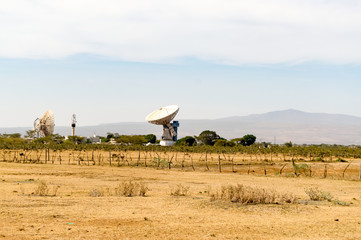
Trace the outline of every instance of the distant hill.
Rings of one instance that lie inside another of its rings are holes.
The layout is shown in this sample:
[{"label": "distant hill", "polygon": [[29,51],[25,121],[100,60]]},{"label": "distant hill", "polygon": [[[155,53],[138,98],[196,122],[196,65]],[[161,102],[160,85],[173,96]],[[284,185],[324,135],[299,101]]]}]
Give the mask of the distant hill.
[{"label": "distant hill", "polygon": [[[253,134],[257,137],[257,141],[263,141],[281,143],[289,141],[300,144],[318,144],[322,143],[329,144],[339,144],[350,145],[354,144],[361,145],[361,118],[347,115],[318,113],[309,113],[291,109],[290,110],[276,111],[263,114],[254,114],[246,116],[237,116],[219,119],[207,120],[192,120],[186,119],[180,120],[179,137],[198,135],[204,130],[211,130],[215,131],[222,137],[229,139],[240,137],[246,134]],[[89,136],[95,134],[104,136],[107,132],[111,132],[128,135],[137,134],[144,134],[155,133],[159,139],[162,133],[161,126],[152,125],[146,122],[129,122],[127,123],[120,123],[104,124],[93,126],[79,126],[76,130],[76,135]],[[11,133],[18,132],[23,134],[30,128],[0,128],[0,133]],[[71,135],[71,127],[56,127],[55,131],[62,135]]]}]

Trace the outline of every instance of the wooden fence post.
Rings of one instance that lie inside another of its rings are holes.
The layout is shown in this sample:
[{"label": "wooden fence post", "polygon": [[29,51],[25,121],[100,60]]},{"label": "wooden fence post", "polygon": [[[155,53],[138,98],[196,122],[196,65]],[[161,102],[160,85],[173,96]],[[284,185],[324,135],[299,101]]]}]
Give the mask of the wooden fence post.
[{"label": "wooden fence post", "polygon": [[219,171],[221,174],[221,158],[219,153],[218,158]]},{"label": "wooden fence post", "polygon": [[45,149],[45,165],[47,162],[48,153],[47,155],[47,149]]},{"label": "wooden fence post", "polygon": [[205,162],[207,170],[209,171],[209,168],[207,160],[207,152],[206,150],[205,157]]},{"label": "wooden fence post", "polygon": [[138,158],[136,166],[139,166],[140,158],[140,154],[141,156],[140,149],[138,153]]}]

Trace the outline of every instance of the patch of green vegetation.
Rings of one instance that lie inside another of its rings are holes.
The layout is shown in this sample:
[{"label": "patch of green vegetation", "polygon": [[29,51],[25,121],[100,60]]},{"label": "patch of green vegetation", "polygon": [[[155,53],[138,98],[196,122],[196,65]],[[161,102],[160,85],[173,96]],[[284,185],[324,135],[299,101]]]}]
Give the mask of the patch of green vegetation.
[{"label": "patch of green vegetation", "polygon": [[347,162],[349,161],[339,158],[335,161],[338,162]]}]

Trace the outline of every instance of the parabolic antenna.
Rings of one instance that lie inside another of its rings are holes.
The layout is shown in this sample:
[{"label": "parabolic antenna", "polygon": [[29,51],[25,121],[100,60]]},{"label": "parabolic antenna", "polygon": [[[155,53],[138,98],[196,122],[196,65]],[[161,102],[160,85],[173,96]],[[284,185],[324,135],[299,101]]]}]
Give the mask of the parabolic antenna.
[{"label": "parabolic antenna", "polygon": [[47,110],[40,119],[38,117],[34,122],[34,130],[36,131],[37,135],[37,137],[42,136],[40,137],[45,137],[49,136],[54,133],[54,128],[55,124],[54,123],[54,115],[52,111],[51,110]]},{"label": "parabolic antenna", "polygon": [[179,107],[175,105],[173,105],[169,106],[163,107],[151,113],[146,117],[146,121],[147,121],[153,124],[160,125],[165,125],[171,122],[177,114],[179,110]]},{"label": "parabolic antenna", "polygon": [[162,107],[159,109],[151,113],[146,116],[146,121],[153,124],[159,125],[163,125],[163,132],[162,139],[160,143],[160,145],[167,146],[172,146],[177,139],[177,130],[179,126],[179,122],[174,120],[171,124],[171,122],[177,114],[179,110],[179,107],[175,105],[169,105],[171,106]]}]

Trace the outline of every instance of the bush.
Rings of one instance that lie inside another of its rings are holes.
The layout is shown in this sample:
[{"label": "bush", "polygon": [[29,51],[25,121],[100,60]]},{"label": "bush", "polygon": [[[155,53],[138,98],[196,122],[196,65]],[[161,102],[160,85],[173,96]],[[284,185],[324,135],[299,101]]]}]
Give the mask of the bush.
[{"label": "bush", "polygon": [[93,189],[89,194],[89,196],[95,197],[112,196],[123,196],[127,197],[140,196],[145,197],[147,193],[150,189],[143,183],[128,181],[129,182],[124,182],[120,183],[117,187],[115,187],[113,192],[111,188],[105,188],[105,190],[102,189],[104,188],[98,189]]},{"label": "bush", "polygon": [[190,136],[187,136],[183,138],[177,140],[175,144],[177,146],[193,146],[197,145],[196,140],[195,138]]},{"label": "bush", "polygon": [[247,204],[274,204],[279,202],[290,203],[296,203],[297,199],[294,195],[290,194],[286,194],[280,195],[275,192],[260,188],[256,188],[239,184],[235,186],[230,185],[221,187],[220,191],[210,194],[211,201],[219,200],[232,202],[236,203]]},{"label": "bush", "polygon": [[268,191],[264,189],[256,188],[245,186],[241,184],[238,184],[235,186],[230,185],[226,186],[222,186],[220,191],[214,194],[211,194],[211,200],[222,200],[227,201],[244,204],[266,204],[275,203],[276,194]]},{"label": "bush", "polygon": [[102,197],[104,196],[104,192],[101,188],[100,190],[98,189],[93,189],[89,194],[89,196],[94,197]]},{"label": "bush", "polygon": [[115,195],[118,196],[132,197],[133,196],[140,196],[144,197],[149,190],[149,189],[145,184],[140,182],[140,183],[129,181],[127,182],[123,182],[118,185],[115,189]]},{"label": "bush", "polygon": [[171,189],[170,195],[173,196],[186,196],[188,195],[189,187],[190,186],[184,186],[181,184],[179,184],[177,185]]},{"label": "bush", "polygon": [[59,188],[59,186],[52,186],[52,192],[53,193],[49,194],[50,188],[46,182],[45,181],[41,181],[37,186],[34,192],[34,195],[39,196],[56,196],[57,192]]},{"label": "bush", "polygon": [[335,161],[338,162],[347,162],[349,161],[339,158]]},{"label": "bush", "polygon": [[232,147],[236,145],[234,142],[225,140],[226,139],[218,139],[217,141],[216,139],[214,146],[217,147]]},{"label": "bush", "polygon": [[323,201],[325,200],[330,201],[334,198],[333,197],[330,193],[326,192],[324,192],[320,190],[316,187],[317,188],[313,188],[305,189],[306,194],[309,196],[310,200],[317,201]]}]

